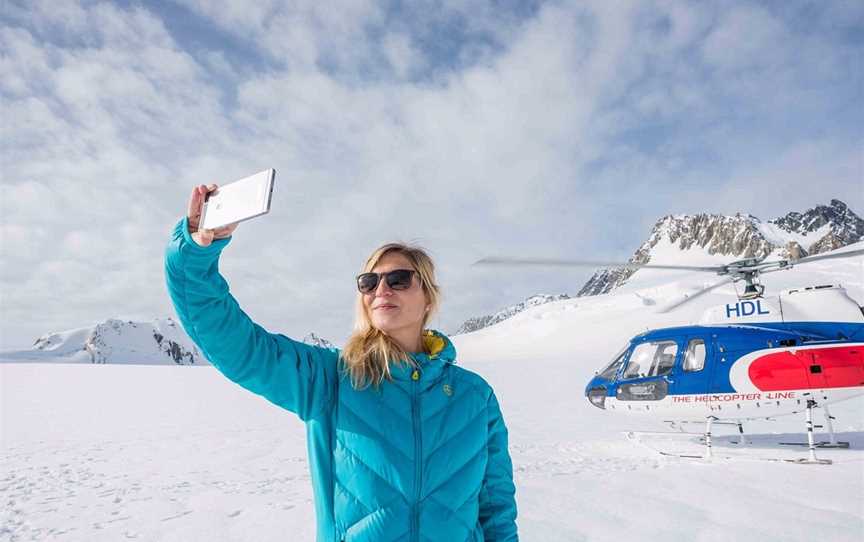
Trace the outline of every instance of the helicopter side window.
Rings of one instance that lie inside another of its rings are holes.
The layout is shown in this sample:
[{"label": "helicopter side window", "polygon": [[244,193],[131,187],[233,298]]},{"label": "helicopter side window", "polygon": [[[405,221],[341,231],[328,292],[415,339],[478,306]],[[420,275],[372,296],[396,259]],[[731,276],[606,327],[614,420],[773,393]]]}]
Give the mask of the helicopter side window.
[{"label": "helicopter side window", "polygon": [[623,374],[623,378],[637,378],[644,375],[652,355],[654,348],[650,343],[643,343],[636,346],[630,356],[628,364]]},{"label": "helicopter side window", "polygon": [[643,343],[636,346],[630,356],[629,361],[622,378],[636,378],[650,376],[661,376],[670,373],[674,365],[677,352],[677,344],[672,341],[663,341],[659,342]]},{"label": "helicopter side window", "polygon": [[683,370],[686,372],[694,372],[702,370],[704,367],[706,355],[706,350],[704,340],[700,339],[693,339],[688,344],[683,365]]}]

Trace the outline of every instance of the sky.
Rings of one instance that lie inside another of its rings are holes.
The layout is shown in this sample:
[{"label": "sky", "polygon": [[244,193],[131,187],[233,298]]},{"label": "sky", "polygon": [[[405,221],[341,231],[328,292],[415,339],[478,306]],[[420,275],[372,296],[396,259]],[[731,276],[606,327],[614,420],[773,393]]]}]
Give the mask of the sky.
[{"label": "sky", "polygon": [[153,2],[49,2],[12,0],[0,12],[0,349],[26,348],[45,333],[96,324],[110,318],[141,320],[175,316],[164,284],[163,252],[196,184],[226,183],[273,166],[277,173],[270,214],[241,224],[220,259],[220,269],[245,312],[268,330],[299,338],[311,332],[341,344],[351,331],[356,275],[372,250],[391,240],[423,245],[434,258],[444,302],[431,327],[452,333],[467,318],[496,311],[538,293],[577,293],[591,269],[512,270],[471,267],[474,260],[493,255],[627,260],[660,217],[671,213],[751,213],[765,220],[841,198],[860,215],[864,208],[864,4],[855,1],[813,2],[451,2],[246,2],[242,0]]}]

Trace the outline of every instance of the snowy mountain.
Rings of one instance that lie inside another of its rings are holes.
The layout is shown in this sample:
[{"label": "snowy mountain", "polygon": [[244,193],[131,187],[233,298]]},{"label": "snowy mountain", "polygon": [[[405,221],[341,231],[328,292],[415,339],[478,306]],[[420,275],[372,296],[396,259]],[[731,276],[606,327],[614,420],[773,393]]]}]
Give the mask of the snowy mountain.
[{"label": "snowy mountain", "polygon": [[[48,333],[38,338],[30,350],[0,352],[0,362],[22,362],[45,361],[67,363],[172,365],[211,365],[177,322],[169,317],[148,322],[137,322],[112,318],[93,326]],[[303,339],[304,343],[330,348],[335,347],[332,343],[310,332]]]},{"label": "snowy mountain", "polygon": [[[864,221],[851,210],[840,200],[832,199],[829,206],[820,205],[803,213],[790,212],[786,216],[769,221],[770,226],[764,230],[768,231],[771,226],[775,227],[783,231],[786,235],[781,234],[777,238],[797,243],[806,249],[803,255],[811,255],[836,249],[856,242],[864,238]],[[817,240],[806,247],[805,242],[813,239]],[[800,240],[794,236],[801,236]]]},{"label": "snowy mountain", "polygon": [[473,317],[464,322],[453,335],[468,333],[493,325],[509,318],[529,308],[560,300],[570,299],[570,296],[566,294],[548,295],[544,294],[540,294],[529,297],[524,301],[501,310],[491,315],[486,315],[477,317]]},{"label": "snowy mountain", "polygon": [[0,352],[0,361],[11,362],[46,361],[66,363],[119,364],[173,365],[210,365],[178,324],[170,318],[156,319],[151,322],[137,322],[112,318],[96,325],[45,334],[36,340],[31,350]]},{"label": "snowy mountain", "polygon": [[326,348],[336,348],[334,344],[327,340],[323,338],[317,336],[314,332],[310,332],[310,333],[303,337],[302,342],[315,346],[318,346]]},{"label": "snowy mountain", "polygon": [[[656,223],[648,239],[636,251],[629,261],[635,263],[718,263],[753,257],[799,258],[836,249],[864,239],[864,221],[841,201],[832,199],[829,205],[820,205],[803,213],[791,212],[782,217],[763,222],[755,216],[737,214],[733,216],[705,214],[665,216]],[[596,271],[580,290],[577,297],[607,293],[627,282],[637,270],[608,268]]]}]

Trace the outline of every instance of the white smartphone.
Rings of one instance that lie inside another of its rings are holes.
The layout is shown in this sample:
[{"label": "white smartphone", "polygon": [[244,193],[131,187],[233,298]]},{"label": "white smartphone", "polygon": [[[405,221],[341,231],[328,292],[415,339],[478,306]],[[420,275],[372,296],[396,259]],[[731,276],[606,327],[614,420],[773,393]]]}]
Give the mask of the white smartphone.
[{"label": "white smartphone", "polygon": [[214,229],[230,224],[247,220],[265,214],[269,212],[275,175],[275,169],[271,168],[219,187],[214,191],[207,194],[203,203],[200,222],[200,228],[207,229]]}]

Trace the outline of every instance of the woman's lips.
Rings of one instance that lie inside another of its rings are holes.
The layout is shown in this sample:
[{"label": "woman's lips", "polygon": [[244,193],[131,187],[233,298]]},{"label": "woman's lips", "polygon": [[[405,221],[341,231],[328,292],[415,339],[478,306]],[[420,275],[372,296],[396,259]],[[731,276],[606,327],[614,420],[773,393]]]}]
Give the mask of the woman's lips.
[{"label": "woman's lips", "polygon": [[393,305],[383,305],[376,307],[375,311],[376,310],[390,310],[398,308],[397,306]]}]

